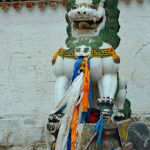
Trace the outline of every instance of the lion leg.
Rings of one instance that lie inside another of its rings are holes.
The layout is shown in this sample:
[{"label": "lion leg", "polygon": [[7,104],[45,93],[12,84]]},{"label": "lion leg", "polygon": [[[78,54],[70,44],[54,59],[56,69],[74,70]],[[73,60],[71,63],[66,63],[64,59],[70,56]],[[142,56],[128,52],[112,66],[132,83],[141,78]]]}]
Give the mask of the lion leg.
[{"label": "lion leg", "polygon": [[98,103],[101,107],[104,112],[105,110],[107,111],[103,113],[106,113],[106,115],[110,115],[110,111],[107,110],[112,110],[112,107],[114,103],[114,97],[116,92],[117,86],[117,78],[118,64],[115,64],[112,58],[110,57],[106,57],[108,58],[103,58],[102,62],[103,68],[103,74],[99,81],[98,82],[98,87],[100,98],[99,100],[98,98]]},{"label": "lion leg", "polygon": [[125,115],[122,111],[124,110],[124,106],[126,98],[126,93],[127,93],[126,89],[127,85],[127,80],[124,78],[120,76],[119,77],[119,91],[115,100],[114,112],[113,116],[114,120],[121,120],[125,119],[126,116]]},{"label": "lion leg", "polygon": [[53,67],[53,71],[56,77],[56,80],[54,90],[54,98],[55,104],[57,104],[65,94],[68,89],[69,85],[69,81],[68,77],[64,75],[64,68],[63,70],[64,66],[63,68],[64,64],[64,59],[60,57],[58,57],[54,66]]},{"label": "lion leg", "polygon": [[115,105],[117,110],[122,109],[123,109],[125,100],[126,98],[126,92],[127,94],[126,90],[127,82],[125,78],[119,76],[119,91],[117,96],[115,100]]},{"label": "lion leg", "polygon": [[57,78],[56,81],[54,90],[54,94],[55,98],[54,96],[55,103],[57,103],[62,99],[66,92],[69,86],[69,81],[67,77],[65,76],[61,76]]},{"label": "lion leg", "polygon": [[99,91],[101,98],[105,98],[104,97],[108,99],[114,99],[115,92],[117,87],[117,74],[107,74],[103,75],[102,79],[98,81],[98,85]]},{"label": "lion leg", "polygon": [[110,101],[114,99],[115,94],[117,86],[117,78],[118,64],[114,63],[113,59],[110,57],[105,58],[101,59],[104,61],[102,61],[103,69],[103,75],[99,81],[98,82],[98,87],[101,100],[102,99],[104,99]]}]

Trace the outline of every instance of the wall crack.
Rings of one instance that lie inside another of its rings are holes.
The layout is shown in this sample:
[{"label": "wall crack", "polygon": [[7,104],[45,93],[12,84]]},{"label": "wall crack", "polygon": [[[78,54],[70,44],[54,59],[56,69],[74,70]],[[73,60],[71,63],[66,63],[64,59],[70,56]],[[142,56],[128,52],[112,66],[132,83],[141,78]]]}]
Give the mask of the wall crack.
[{"label": "wall crack", "polygon": [[133,70],[131,74],[131,77],[130,77],[132,81],[134,76],[136,64],[136,58],[140,52],[144,49],[144,47],[148,46],[150,43],[150,42],[148,42],[141,45],[141,48],[140,48],[136,51],[134,57],[135,55],[133,63]]}]

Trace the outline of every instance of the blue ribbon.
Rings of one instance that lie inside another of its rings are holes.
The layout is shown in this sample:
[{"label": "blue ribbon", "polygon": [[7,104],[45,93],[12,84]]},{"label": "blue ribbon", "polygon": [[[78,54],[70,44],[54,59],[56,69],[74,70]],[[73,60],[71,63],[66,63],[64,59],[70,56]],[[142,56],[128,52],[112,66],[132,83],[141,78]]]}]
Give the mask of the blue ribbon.
[{"label": "blue ribbon", "polygon": [[86,112],[82,112],[81,117],[81,121],[79,122],[83,124],[85,121],[86,116]]},{"label": "blue ribbon", "polygon": [[71,150],[71,128],[68,136],[67,145],[67,150]]},{"label": "blue ribbon", "polygon": [[74,80],[80,73],[79,74],[79,69],[83,60],[83,57],[79,57],[76,62],[74,66],[73,75],[72,74],[71,86]]},{"label": "blue ribbon", "polygon": [[63,111],[66,107],[66,105],[62,107],[55,113],[59,113],[63,112]]},{"label": "blue ribbon", "polygon": [[98,140],[97,147],[100,148],[101,144],[101,137],[103,129],[104,123],[107,119],[100,118],[96,125],[94,129],[94,131],[98,132]]}]

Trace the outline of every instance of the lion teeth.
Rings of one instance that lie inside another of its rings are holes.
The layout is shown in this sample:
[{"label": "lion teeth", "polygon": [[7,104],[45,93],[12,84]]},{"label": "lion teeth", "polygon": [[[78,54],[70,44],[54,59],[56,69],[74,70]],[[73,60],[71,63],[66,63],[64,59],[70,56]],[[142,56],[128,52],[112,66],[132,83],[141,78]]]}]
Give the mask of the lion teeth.
[{"label": "lion teeth", "polygon": [[80,22],[79,25],[79,29],[89,29],[90,27],[90,25],[86,22]]},{"label": "lion teeth", "polygon": [[96,29],[97,28],[97,24],[92,24],[90,25],[91,29]]}]

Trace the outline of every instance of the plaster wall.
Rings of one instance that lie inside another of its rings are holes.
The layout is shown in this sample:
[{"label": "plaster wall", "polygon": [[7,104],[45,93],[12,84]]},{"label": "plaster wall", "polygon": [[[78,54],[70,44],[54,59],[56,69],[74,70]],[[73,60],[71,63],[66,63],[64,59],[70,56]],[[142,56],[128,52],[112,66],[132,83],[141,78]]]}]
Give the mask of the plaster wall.
[{"label": "plaster wall", "polygon": [[[0,90],[0,150],[8,149],[11,150],[21,150],[19,149],[27,150],[34,149],[41,150],[45,149],[44,138],[44,129],[46,124],[49,111],[54,105],[54,89],[55,77],[52,72],[51,65],[52,56],[60,47],[64,45],[66,37],[66,24],[64,16],[65,14],[65,9],[61,6],[55,9],[48,7],[42,11],[35,6],[33,10],[27,10],[24,6],[19,12],[10,7],[7,12],[0,10]],[[121,38],[121,42],[116,51],[121,58],[120,73],[128,79],[128,92],[127,97],[131,100],[133,113],[150,113],[150,0],[145,0],[143,4],[140,4],[133,0],[130,4],[126,5],[124,2],[120,1],[118,6],[121,12],[120,15],[120,24],[121,26],[119,34]]]}]

